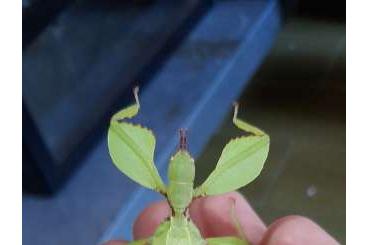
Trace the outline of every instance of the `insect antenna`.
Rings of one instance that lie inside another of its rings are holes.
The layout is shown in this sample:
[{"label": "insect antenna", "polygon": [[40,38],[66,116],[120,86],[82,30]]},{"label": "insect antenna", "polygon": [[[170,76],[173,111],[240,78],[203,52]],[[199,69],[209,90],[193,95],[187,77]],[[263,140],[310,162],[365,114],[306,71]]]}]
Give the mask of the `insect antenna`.
[{"label": "insect antenna", "polygon": [[187,140],[186,129],[181,128],[180,130],[179,128],[179,150],[187,150],[188,146],[187,148]]}]

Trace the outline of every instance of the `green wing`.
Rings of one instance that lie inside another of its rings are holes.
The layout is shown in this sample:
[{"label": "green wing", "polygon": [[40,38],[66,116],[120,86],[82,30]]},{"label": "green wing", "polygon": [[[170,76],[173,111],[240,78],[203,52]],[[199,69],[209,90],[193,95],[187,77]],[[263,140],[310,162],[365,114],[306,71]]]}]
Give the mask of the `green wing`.
[{"label": "green wing", "polygon": [[249,245],[249,243],[244,240],[241,239],[236,237],[232,237],[228,236],[230,237],[222,237],[210,238],[206,239],[208,245]]},{"label": "green wing", "polygon": [[231,140],[224,148],[215,169],[203,184],[195,189],[195,196],[214,195],[229,192],[237,189],[246,185],[255,179],[260,173],[268,154],[270,141],[269,136],[259,129],[237,118],[238,106],[236,103],[234,112],[233,123],[240,129],[252,135],[244,136]]},{"label": "green wing", "polygon": [[155,138],[151,130],[121,120],[134,117],[138,112],[140,107],[137,93],[139,88],[135,88],[134,92],[136,103],[116,113],[112,118],[110,122],[110,126],[108,132],[108,147],[111,158],[116,167],[130,178],[145,187],[164,193],[166,192],[166,188],[155,166],[153,161],[155,145]]}]

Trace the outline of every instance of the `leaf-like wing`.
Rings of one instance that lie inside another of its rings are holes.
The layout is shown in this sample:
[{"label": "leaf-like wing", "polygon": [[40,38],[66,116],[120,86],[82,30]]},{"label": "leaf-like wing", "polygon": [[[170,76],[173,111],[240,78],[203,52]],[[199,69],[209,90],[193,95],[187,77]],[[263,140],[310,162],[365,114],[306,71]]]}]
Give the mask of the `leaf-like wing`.
[{"label": "leaf-like wing", "polygon": [[116,167],[130,178],[140,184],[148,188],[164,193],[166,189],[158,172],[154,164],[153,157],[154,159],[155,138],[151,130],[121,120],[134,117],[139,112],[139,103],[137,95],[137,90],[135,90],[135,95],[137,103],[118,112],[112,117],[108,133],[108,147],[111,158]]},{"label": "leaf-like wing", "polygon": [[246,241],[236,237],[232,237],[228,236],[230,237],[220,237],[210,238],[206,239],[208,245],[248,245],[250,244]]},{"label": "leaf-like wing", "polygon": [[244,136],[231,140],[224,148],[215,169],[201,186],[195,189],[195,196],[214,195],[229,192],[237,189],[246,185],[255,179],[260,173],[268,154],[270,141],[269,136],[259,129],[237,118],[237,112],[238,108],[236,104],[233,121],[238,128],[251,134],[248,136]]}]

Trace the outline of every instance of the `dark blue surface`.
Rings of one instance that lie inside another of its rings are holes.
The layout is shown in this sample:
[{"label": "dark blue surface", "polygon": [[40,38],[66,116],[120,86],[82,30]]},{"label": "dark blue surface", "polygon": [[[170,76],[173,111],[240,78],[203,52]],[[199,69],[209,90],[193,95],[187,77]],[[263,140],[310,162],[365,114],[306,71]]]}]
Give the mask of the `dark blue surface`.
[{"label": "dark blue surface", "polygon": [[[175,4],[167,0],[160,0],[146,6],[118,1],[80,1],[68,7],[23,53],[23,96],[24,104],[38,132],[38,136],[43,144],[43,148],[36,148],[32,142],[34,138],[28,130],[24,131],[27,145],[36,163],[51,190],[55,190],[65,181],[65,177],[75,167],[81,151],[81,145],[85,146],[86,140],[102,121],[108,122],[109,113],[118,99],[122,97],[136,79],[150,74],[163,58],[163,54],[168,53],[168,46],[178,43],[180,39],[176,33],[184,29],[193,22],[193,16],[205,9],[204,2],[198,0],[180,1]],[[40,160],[47,157],[48,161]]]},{"label": "dark blue surface", "polygon": [[[278,2],[274,0],[262,1],[218,1],[173,54],[163,65],[161,70],[151,79],[141,94],[142,109],[135,120],[153,130],[156,134],[157,142],[155,161],[164,179],[166,179],[166,171],[167,161],[177,146],[177,130],[181,127],[188,128],[189,138],[189,149],[194,156],[198,155],[211,135],[219,125],[230,108],[231,103],[240,94],[271,46],[280,26]],[[107,151],[106,139],[103,139],[86,158],[83,165],[67,185],[58,195],[50,199],[23,197],[23,241],[25,245],[62,244],[94,244],[100,241],[113,238],[131,238],[131,226],[138,213],[151,201],[160,198],[157,194],[140,187],[121,174],[112,164]]]}]

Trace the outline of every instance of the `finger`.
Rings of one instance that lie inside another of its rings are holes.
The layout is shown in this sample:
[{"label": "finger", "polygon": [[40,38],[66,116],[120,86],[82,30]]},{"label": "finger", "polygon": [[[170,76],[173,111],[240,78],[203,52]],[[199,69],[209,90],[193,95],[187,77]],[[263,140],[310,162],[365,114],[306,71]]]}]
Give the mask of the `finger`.
[{"label": "finger", "polygon": [[133,226],[133,236],[135,240],[147,238],[151,236],[152,236],[158,225],[168,217],[171,215],[171,211],[169,206],[167,202],[165,201],[161,201],[152,204],[142,211],[142,212],[138,217],[135,222]]},{"label": "finger", "polygon": [[[239,236],[239,231],[237,231],[236,224],[234,224],[234,219],[231,214],[231,210],[235,208],[234,212],[241,226],[242,231],[245,235],[248,241],[254,244],[258,244],[266,231],[266,226],[242,195],[237,192],[231,192],[223,195],[211,196],[197,199],[190,205],[190,216],[197,225],[200,230],[202,235],[206,237],[213,237],[233,235]],[[235,201],[235,207],[234,204],[234,199]]]},{"label": "finger", "polygon": [[125,245],[128,243],[124,241],[111,240],[113,241],[109,241],[103,244],[104,245]]},{"label": "finger", "polygon": [[[242,195],[236,192],[232,192],[224,195],[206,197],[197,199],[190,205],[190,216],[200,230],[202,235],[206,237],[213,237],[231,235],[239,235],[230,213],[232,208],[235,208],[235,213],[248,240],[253,243],[258,243],[261,239],[266,229],[265,225]],[[133,233],[134,239],[143,239],[152,236],[158,225],[172,214],[169,206],[166,201],[162,201],[153,204],[146,208],[139,216],[133,226]],[[235,200],[235,207],[233,207],[234,203],[232,200]]]},{"label": "finger", "polygon": [[287,216],[280,219],[271,224],[264,237],[260,245],[292,245],[296,244],[301,245],[335,245],[339,244],[338,242],[319,226],[315,223],[309,219],[301,216]]}]

